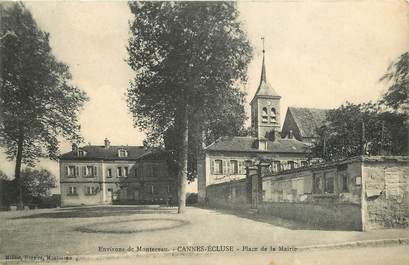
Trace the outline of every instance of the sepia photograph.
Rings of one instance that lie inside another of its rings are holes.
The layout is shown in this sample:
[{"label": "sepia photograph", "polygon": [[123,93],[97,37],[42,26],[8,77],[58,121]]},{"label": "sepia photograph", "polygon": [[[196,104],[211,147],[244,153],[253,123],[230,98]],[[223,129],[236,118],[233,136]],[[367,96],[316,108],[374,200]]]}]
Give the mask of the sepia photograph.
[{"label": "sepia photograph", "polygon": [[352,0],[152,1],[0,1],[0,264],[230,264],[239,265],[372,264],[409,265],[409,0]]}]

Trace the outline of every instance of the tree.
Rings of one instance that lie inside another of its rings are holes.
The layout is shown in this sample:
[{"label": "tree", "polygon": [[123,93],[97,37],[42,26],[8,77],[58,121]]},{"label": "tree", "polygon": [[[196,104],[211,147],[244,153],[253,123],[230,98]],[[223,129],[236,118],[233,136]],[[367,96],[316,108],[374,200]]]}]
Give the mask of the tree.
[{"label": "tree", "polygon": [[23,200],[21,176],[21,168],[22,164],[33,166],[39,157],[48,157],[52,159],[56,159],[59,147],[59,136],[73,142],[80,141],[78,116],[81,108],[87,99],[86,94],[72,84],[69,67],[55,58],[49,44],[49,34],[39,29],[30,12],[22,3],[14,3],[6,8],[0,5],[1,23],[0,36],[4,36],[8,32],[14,32],[0,40],[1,71],[0,78],[0,145],[4,147],[9,160],[15,159],[15,180],[17,184],[18,206],[22,207]]},{"label": "tree", "polygon": [[394,136],[395,142],[393,146],[396,154],[404,154],[409,155],[409,52],[405,52],[393,63],[388,67],[387,72],[380,80],[389,82],[390,86],[379,102],[386,107],[385,115],[388,115],[389,120],[393,123],[391,129]]},{"label": "tree", "polygon": [[177,158],[179,187],[179,212],[183,212],[185,205],[185,186],[187,175],[187,165],[189,130],[193,125],[204,124],[206,129],[210,129],[211,119],[215,119],[225,110],[224,103],[234,101],[241,104],[243,94],[240,90],[240,85],[246,81],[247,75],[247,66],[250,60],[251,48],[238,20],[238,13],[235,3],[223,2],[131,2],[129,6],[134,17],[130,26],[131,35],[129,41],[128,51],[129,55],[128,63],[135,72],[135,77],[128,91],[128,105],[135,118],[135,124],[152,135],[162,137],[164,132],[173,127],[178,136],[175,142]]},{"label": "tree", "polygon": [[384,105],[389,107],[396,111],[407,114],[408,116],[409,110],[409,51],[401,55],[398,59],[388,67],[387,72],[380,80],[383,81],[388,81],[392,82],[386,93],[382,97],[381,101]]},{"label": "tree", "polygon": [[318,129],[319,140],[317,144],[313,149],[314,156],[319,156],[326,160],[336,160],[365,154],[376,155],[390,153],[392,141],[391,133],[386,124],[389,122],[386,116],[379,112],[379,105],[375,103],[353,104],[348,102],[336,109],[330,110],[327,114],[325,125]]},{"label": "tree", "polygon": [[[40,169],[24,168],[21,172],[21,185],[23,192],[23,203],[32,203],[41,204],[43,200],[51,195],[51,189],[56,187],[56,178],[48,171],[44,169]],[[16,187],[17,183],[15,181],[8,178],[3,178],[0,175],[0,181],[3,179],[3,184],[5,187],[3,190],[3,194],[1,194],[6,205],[10,205],[15,204],[18,199],[18,195],[16,191]]]},{"label": "tree", "polygon": [[24,194],[25,202],[30,201],[37,200],[43,197],[51,196],[51,189],[56,187],[56,178],[48,170],[42,169],[38,170],[29,168],[24,168],[21,173],[21,177],[23,185]]},{"label": "tree", "polygon": [[[390,86],[379,101],[375,103],[366,103],[355,105],[348,102],[336,109],[330,111],[327,115],[326,123],[323,127],[319,128],[317,132],[320,137],[318,144],[314,147],[313,152],[316,156],[320,156],[327,160],[345,158],[363,154],[378,155],[383,154],[404,155],[409,153],[409,59],[409,53],[407,52],[402,54],[399,58],[388,67],[387,72],[379,81],[389,81]],[[362,150],[364,146],[366,150]]]}]

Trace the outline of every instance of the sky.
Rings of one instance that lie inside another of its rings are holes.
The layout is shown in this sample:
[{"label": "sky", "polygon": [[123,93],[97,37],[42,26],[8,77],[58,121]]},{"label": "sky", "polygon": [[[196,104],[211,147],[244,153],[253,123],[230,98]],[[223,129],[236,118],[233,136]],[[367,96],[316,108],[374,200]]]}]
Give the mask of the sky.
[{"label": "sky", "polygon": [[[298,106],[322,108],[334,108],[347,101],[358,103],[378,99],[387,88],[387,84],[379,82],[379,78],[384,74],[389,64],[405,51],[409,50],[409,3],[403,0],[353,1],[249,1],[237,2],[243,26],[254,49],[254,55],[248,70],[249,79],[246,85],[247,103],[250,102],[256,90],[260,78],[262,46],[260,37],[265,36],[267,80],[282,97],[281,104],[282,121],[288,106]],[[80,122],[85,143],[102,144],[105,137],[110,138],[112,145],[141,145],[145,135],[137,128],[133,127],[132,117],[127,110],[125,93],[133,74],[126,62],[127,55],[128,25],[131,14],[125,1],[63,1],[61,2],[25,2],[26,6],[30,9],[40,28],[50,33],[50,41],[53,52],[58,59],[68,64],[73,76],[73,82],[87,93],[90,99],[81,113]],[[12,177],[14,164],[6,160],[4,154],[0,153],[0,168]],[[38,167],[45,167],[58,176],[58,163],[42,159]],[[70,144],[62,141],[61,148],[62,153],[69,151]],[[248,115],[250,110],[247,104],[246,108]]]}]

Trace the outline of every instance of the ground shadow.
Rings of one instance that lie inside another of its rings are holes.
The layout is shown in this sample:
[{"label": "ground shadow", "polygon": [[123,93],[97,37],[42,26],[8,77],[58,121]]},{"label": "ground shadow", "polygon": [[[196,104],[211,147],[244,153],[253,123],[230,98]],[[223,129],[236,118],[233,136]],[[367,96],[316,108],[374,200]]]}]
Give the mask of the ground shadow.
[{"label": "ground shadow", "polygon": [[121,216],[127,216],[135,214],[159,214],[157,213],[169,214],[176,213],[178,209],[172,208],[164,208],[160,207],[156,208],[132,207],[134,206],[126,207],[116,207],[114,206],[110,207],[103,206],[99,207],[85,207],[71,208],[63,209],[65,208],[55,210],[55,211],[22,216],[11,218],[12,219],[21,219],[44,218],[87,218],[98,217]]},{"label": "ground shadow", "polygon": [[195,207],[211,210],[213,210],[219,214],[229,214],[248,219],[255,221],[262,222],[292,230],[315,230],[338,231],[350,231],[359,232],[359,231],[346,227],[347,228],[331,227],[326,227],[321,225],[315,224],[311,224],[298,221],[291,220],[269,215],[257,213],[256,211],[252,211],[248,209],[238,209],[212,208],[197,206]]},{"label": "ground shadow", "polygon": [[[120,234],[125,234],[147,232],[151,232],[167,230],[178,228],[186,225],[190,223],[189,221],[177,219],[163,218],[140,218],[142,219],[127,220],[123,221],[107,222],[103,222],[88,224],[84,226],[76,227],[75,231],[86,233],[97,233]],[[166,221],[167,224],[165,224],[161,227],[144,227],[134,228],[138,226],[138,222],[144,222],[148,221],[154,223],[160,221]],[[115,227],[119,225],[126,223],[131,223],[129,228],[125,229],[119,229]],[[101,224],[103,226],[107,226],[110,228],[101,228]],[[110,225],[115,225],[111,228]]]}]

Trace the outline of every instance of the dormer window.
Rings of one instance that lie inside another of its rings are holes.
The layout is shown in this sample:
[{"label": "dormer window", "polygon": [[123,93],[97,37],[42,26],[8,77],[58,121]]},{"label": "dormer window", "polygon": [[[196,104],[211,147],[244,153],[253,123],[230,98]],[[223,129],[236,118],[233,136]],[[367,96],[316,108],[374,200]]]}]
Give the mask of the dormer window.
[{"label": "dormer window", "polygon": [[127,151],[124,149],[119,149],[118,152],[118,157],[127,157],[128,155]]},{"label": "dormer window", "polygon": [[77,150],[77,156],[80,157],[84,157],[86,154],[87,153],[83,150]]},{"label": "dormer window", "polygon": [[275,108],[271,108],[270,118],[270,122],[275,123],[277,122],[276,117],[276,112]]},{"label": "dormer window", "polygon": [[268,112],[266,107],[265,106],[262,110],[262,121],[263,123],[267,123],[268,121]]}]

